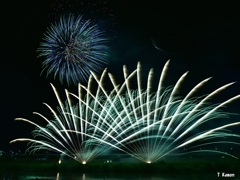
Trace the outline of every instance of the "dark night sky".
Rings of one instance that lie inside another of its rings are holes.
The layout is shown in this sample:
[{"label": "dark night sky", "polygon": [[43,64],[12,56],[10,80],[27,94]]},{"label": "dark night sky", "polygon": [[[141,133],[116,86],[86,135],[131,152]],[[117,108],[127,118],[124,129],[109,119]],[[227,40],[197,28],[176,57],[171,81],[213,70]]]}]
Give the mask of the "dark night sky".
[{"label": "dark night sky", "polygon": [[[174,84],[176,81],[184,72],[189,70],[189,78],[186,84],[189,84],[190,89],[193,85],[210,76],[214,77],[210,84],[210,88],[218,88],[219,86],[229,82],[235,81],[239,82],[229,89],[230,96],[240,93],[240,17],[239,7],[240,3],[233,2],[229,3],[207,4],[200,4],[196,3],[188,4],[160,1],[131,1],[109,0],[104,6],[109,8],[106,13],[100,12],[102,20],[106,19],[110,19],[112,24],[107,24],[109,25],[113,35],[110,47],[111,49],[111,57],[108,69],[117,77],[122,75],[122,65],[126,64],[132,71],[136,66],[137,62],[141,60],[143,67],[147,70],[153,67],[157,75],[160,73],[165,62],[169,59],[171,59],[169,74],[170,84]],[[58,15],[71,11],[81,14],[88,12],[88,8],[94,11],[96,7],[80,5],[82,1],[78,0],[59,1],[55,0],[43,1],[39,0],[30,2],[14,1],[0,5],[8,11],[2,15],[1,28],[1,75],[1,115],[0,138],[0,148],[5,150],[14,149],[15,145],[9,145],[9,141],[16,138],[29,136],[33,127],[23,122],[16,122],[13,118],[20,117],[24,117],[34,121],[33,110],[42,113],[47,109],[43,106],[42,102],[46,102],[54,106],[56,103],[50,84],[50,80],[40,75],[41,69],[41,61],[37,56],[36,51],[45,31],[50,24]],[[162,50],[162,51],[157,50],[153,45],[151,39],[155,41]],[[62,86],[56,81],[55,83],[63,90],[66,86]],[[240,104],[240,102],[234,107],[236,111]],[[109,18],[108,13],[112,13],[113,17]],[[92,16],[96,16],[95,11]],[[58,9],[54,8],[57,4]]]}]

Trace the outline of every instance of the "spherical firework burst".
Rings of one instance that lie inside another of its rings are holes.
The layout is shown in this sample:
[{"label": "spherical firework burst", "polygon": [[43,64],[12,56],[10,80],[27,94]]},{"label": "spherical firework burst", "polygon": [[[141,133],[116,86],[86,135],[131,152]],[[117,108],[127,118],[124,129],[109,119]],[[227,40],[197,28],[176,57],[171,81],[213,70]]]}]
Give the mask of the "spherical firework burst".
[{"label": "spherical firework burst", "polygon": [[57,76],[62,84],[65,81],[68,85],[72,84],[76,84],[82,82],[86,82],[89,76],[91,71],[97,73],[101,71],[108,62],[108,48],[107,44],[108,40],[105,36],[104,32],[100,30],[98,26],[91,23],[91,20],[86,20],[80,15],[75,17],[73,14],[68,14],[70,15],[61,16],[59,22],[51,25],[51,26],[46,32],[38,50],[39,56],[43,56],[45,59],[43,62],[43,68],[42,72],[47,70],[47,76],[51,74],[56,78]]},{"label": "spherical firework burst", "polygon": [[[34,151],[45,149],[59,152],[83,163],[85,163],[111,148],[115,148],[129,154],[138,159],[144,162],[149,163],[157,162],[163,158],[172,154],[177,155],[189,153],[219,153],[235,157],[234,155],[219,148],[213,148],[211,145],[227,144],[240,145],[239,139],[240,135],[229,131],[231,127],[240,125],[240,121],[234,122],[224,121],[230,113],[222,111],[222,108],[235,100],[240,98],[239,94],[218,104],[212,103],[210,101],[215,95],[229,87],[234,83],[224,85],[204,96],[196,97],[193,95],[211,79],[209,78],[205,79],[194,86],[184,97],[179,97],[178,92],[188,73],[185,73],[181,76],[173,87],[164,87],[164,81],[169,64],[169,60],[165,65],[159,79],[157,90],[153,92],[153,69],[149,71],[146,88],[144,89],[141,79],[141,64],[139,63],[137,67],[133,72],[129,73],[125,65],[123,69],[124,81],[121,85],[117,84],[113,75],[109,73],[105,69],[100,77],[92,73],[86,86],[79,84],[78,96],[66,90],[67,102],[63,104],[55,88],[53,88],[59,103],[59,111],[56,111],[48,105],[47,106],[53,114],[53,118],[49,119],[38,113],[34,113],[41,117],[47,122],[47,126],[43,127],[33,122],[23,118],[16,118],[20,120],[33,124],[36,128],[33,132],[34,138],[22,138],[16,139],[10,142],[23,141],[29,141],[30,145],[29,150]],[[112,86],[112,90],[108,91],[104,86],[106,78],[111,82],[108,87]],[[136,89],[131,88],[130,83],[136,77],[137,85]],[[92,91],[94,83],[98,84],[95,91]],[[77,102],[75,102],[69,97],[73,97]],[[218,120],[222,120],[220,124]]]}]

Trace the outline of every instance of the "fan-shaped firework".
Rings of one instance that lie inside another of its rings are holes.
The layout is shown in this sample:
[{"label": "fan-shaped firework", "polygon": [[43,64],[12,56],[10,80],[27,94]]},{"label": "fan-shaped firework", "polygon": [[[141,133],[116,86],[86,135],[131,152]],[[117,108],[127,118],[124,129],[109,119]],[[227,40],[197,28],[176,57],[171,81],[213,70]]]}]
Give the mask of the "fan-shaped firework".
[{"label": "fan-shaped firework", "polygon": [[[227,141],[227,137],[235,138],[240,136],[226,131],[226,127],[240,125],[240,122],[228,123],[213,127],[209,126],[209,123],[228,117],[229,113],[220,111],[222,107],[240,97],[240,95],[235,96],[219,104],[210,104],[209,100],[217,94],[233,84],[229,83],[217,89],[204,97],[198,97],[194,98],[194,93],[206,83],[210,78],[205,79],[199,83],[183,98],[177,96],[177,92],[182,84],[187,74],[187,72],[181,76],[173,88],[164,88],[163,82],[167,73],[169,62],[167,62],[164,67],[161,75],[159,79],[158,88],[156,92],[151,91],[152,84],[153,72],[152,68],[149,72],[147,83],[146,90],[143,89],[141,79],[141,66],[139,62],[137,69],[129,75],[124,65],[124,82],[120,87],[115,83],[112,75],[109,75],[114,88],[111,94],[107,95],[108,102],[106,103],[109,114],[115,118],[113,122],[108,121],[111,125],[107,132],[112,135],[117,140],[115,145],[125,152],[132,155],[142,161],[149,163],[158,161],[162,158],[172,153],[183,154],[193,152],[216,152],[226,154],[226,152],[221,152],[214,149],[208,149],[207,145],[212,144],[230,143],[235,144],[239,144],[239,142]],[[132,90],[130,86],[131,80],[135,75],[137,78],[137,90]],[[199,149],[200,146],[206,149]],[[106,120],[108,115],[104,115]]]},{"label": "fan-shaped firework", "polygon": [[43,40],[40,44],[39,50],[39,56],[43,56],[46,58],[43,62],[43,71],[47,71],[47,75],[52,74],[54,78],[58,77],[62,84],[65,80],[69,86],[71,83],[76,84],[82,82],[86,82],[90,74],[90,71],[96,72],[100,72],[108,62],[108,49],[107,44],[108,40],[105,36],[104,32],[100,30],[97,25],[93,25],[90,20],[85,20],[82,15],[76,17],[71,14],[69,15],[60,17],[59,23],[52,24],[45,34]]},{"label": "fan-shaped firework", "polygon": [[[35,139],[23,138],[12,141],[28,141],[32,144],[27,150],[31,153],[40,150],[48,150],[57,152],[61,153],[61,156],[65,155],[78,161],[84,164],[101,154],[105,153],[112,145],[104,141],[102,137],[98,138],[104,131],[98,127],[99,118],[104,118],[99,114],[98,110],[103,109],[101,96],[97,98],[90,92],[91,84],[91,78],[89,78],[89,87],[86,87],[79,85],[79,96],[72,94],[77,99],[77,103],[73,106],[70,97],[71,93],[65,90],[67,100],[64,104],[61,100],[58,93],[53,85],[52,86],[53,89],[59,104],[59,106],[56,111],[50,106],[46,103],[44,103],[54,116],[50,119],[39,113],[35,112],[33,113],[39,116],[47,122],[47,126],[43,127],[36,123],[26,119],[22,118],[17,118],[15,119],[27,122],[35,126],[37,128],[32,132]],[[73,130],[81,133],[73,133],[69,130]],[[82,93],[86,94],[85,97],[82,97]]]},{"label": "fan-shaped firework", "polygon": [[[33,151],[44,149],[54,150],[62,153],[82,162],[85,162],[105,151],[111,148],[116,148],[135,157],[140,160],[148,163],[157,162],[162,158],[173,153],[181,154],[193,152],[213,152],[222,153],[230,156],[234,156],[223,151],[212,149],[209,144],[240,144],[237,140],[240,136],[226,130],[232,126],[240,125],[240,122],[225,123],[217,125],[216,121],[226,117],[230,114],[220,111],[222,107],[240,97],[240,95],[235,96],[219,104],[210,104],[209,100],[217,94],[233,84],[229,83],[202,97],[198,97],[194,98],[194,93],[211,79],[208,78],[198,83],[183,99],[176,94],[188,73],[183,74],[172,88],[168,87],[164,88],[163,83],[169,63],[169,60],[165,65],[159,80],[157,91],[152,91],[152,85],[153,69],[149,71],[146,89],[143,89],[141,79],[141,66],[139,62],[136,70],[129,74],[125,65],[123,69],[124,79],[123,85],[118,85],[115,81],[113,75],[109,73],[105,70],[99,79],[93,72],[90,77],[87,86],[79,85],[79,95],[75,95],[66,91],[67,99],[65,107],[60,100],[55,88],[53,88],[58,100],[60,106],[59,113],[55,112],[51,107],[47,105],[54,115],[54,119],[50,121],[45,117],[37,113],[47,121],[48,125],[44,128],[33,122],[22,118],[19,119],[35,125],[37,129],[33,131],[35,139],[23,138],[16,139],[12,141],[30,141],[32,146],[28,147]],[[113,88],[109,91],[105,89],[103,85],[108,75]],[[134,91],[130,86],[131,82],[136,77],[137,83],[137,87]],[[94,93],[90,91],[91,87],[95,81],[98,87]],[[79,103],[74,105],[70,99],[71,94]],[[208,126],[208,122],[214,122],[215,127]],[[198,148],[204,146],[204,150]],[[228,140],[229,137],[233,139]]]}]

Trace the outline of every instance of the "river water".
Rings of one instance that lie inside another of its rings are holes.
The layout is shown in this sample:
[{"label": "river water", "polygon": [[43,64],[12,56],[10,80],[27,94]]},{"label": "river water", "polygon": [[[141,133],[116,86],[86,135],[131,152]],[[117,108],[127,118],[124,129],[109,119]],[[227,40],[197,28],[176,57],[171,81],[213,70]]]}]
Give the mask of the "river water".
[{"label": "river water", "polygon": [[[87,173],[89,174],[77,173],[55,173],[35,172],[13,172],[9,173],[4,173],[0,175],[1,180],[35,180],[76,180],[128,180],[179,180],[190,180],[199,179],[203,180],[208,179],[222,179],[217,176],[217,172],[216,174],[190,174],[187,172],[180,175],[176,174],[162,175],[153,175],[149,174],[145,175],[134,173],[136,174],[105,174],[103,173],[99,174],[95,174]],[[230,178],[232,179],[236,179],[236,177],[234,178]]]}]

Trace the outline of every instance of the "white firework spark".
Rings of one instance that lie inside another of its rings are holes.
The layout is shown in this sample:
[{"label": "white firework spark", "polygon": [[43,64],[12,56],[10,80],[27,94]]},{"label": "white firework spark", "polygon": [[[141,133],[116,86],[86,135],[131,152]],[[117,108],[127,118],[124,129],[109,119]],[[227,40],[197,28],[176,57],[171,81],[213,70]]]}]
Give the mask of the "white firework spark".
[{"label": "white firework spark", "polygon": [[[183,74],[172,88],[169,87],[165,88],[163,83],[169,66],[169,61],[167,61],[160,76],[157,89],[154,93],[152,89],[153,79],[153,68],[149,71],[146,88],[144,90],[141,78],[141,65],[139,62],[136,69],[129,74],[126,66],[123,67],[124,82],[120,85],[114,80],[114,76],[105,69],[99,79],[94,73],[90,76],[87,87],[79,84],[79,91],[78,95],[66,91],[67,100],[65,106],[61,101],[55,88],[52,86],[56,95],[59,105],[59,113],[55,112],[50,106],[46,104],[54,116],[54,120],[49,120],[41,114],[36,113],[46,120],[48,124],[45,128],[31,121],[19,117],[17,120],[22,120],[37,126],[33,132],[35,139],[23,138],[16,139],[10,142],[23,141],[30,141],[32,146],[28,147],[33,151],[41,149],[45,149],[57,151],[81,162],[85,163],[112,148],[115,148],[131,155],[138,159],[147,163],[157,162],[166,156],[174,153],[183,154],[182,149],[188,149],[187,153],[194,152],[209,152],[222,153],[234,157],[234,155],[218,150],[208,148],[208,144],[240,144],[235,138],[239,138],[240,135],[227,131],[229,127],[240,125],[240,122],[235,122],[216,125],[217,120],[226,118],[230,113],[220,111],[224,106],[239,98],[239,94],[219,104],[210,104],[212,98],[217,94],[235,83],[230,83],[222,86],[210,93],[202,97],[194,97],[194,93],[206,84],[211,78],[207,78],[200,82],[189,91],[185,97],[178,97],[177,92],[187,76],[187,72]],[[104,83],[108,77],[113,88],[110,92],[105,88]],[[133,90],[130,86],[131,82],[136,76],[137,88]],[[95,93],[91,92],[91,87],[94,82],[98,84]],[[79,102],[73,105],[70,96],[74,97]],[[214,122],[215,127],[209,126],[209,122]],[[232,138],[232,140],[226,140],[226,138]],[[197,147],[205,147],[201,150]]]}]

